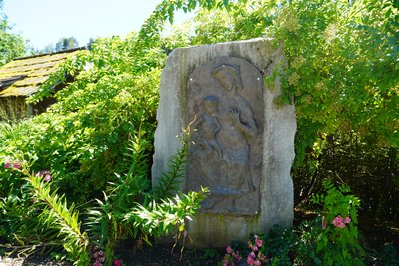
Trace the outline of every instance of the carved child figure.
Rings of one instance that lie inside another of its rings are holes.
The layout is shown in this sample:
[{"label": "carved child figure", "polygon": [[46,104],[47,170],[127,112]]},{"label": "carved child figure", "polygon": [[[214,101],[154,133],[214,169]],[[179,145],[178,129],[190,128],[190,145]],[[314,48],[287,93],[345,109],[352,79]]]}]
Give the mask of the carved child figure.
[{"label": "carved child figure", "polygon": [[203,145],[209,151],[206,153],[210,154],[213,151],[215,151],[220,159],[222,156],[222,149],[217,141],[216,136],[221,127],[217,117],[216,118],[219,101],[217,97],[211,95],[204,98],[202,104],[203,102],[204,113],[198,122],[197,128],[200,136],[201,141],[200,145]]}]

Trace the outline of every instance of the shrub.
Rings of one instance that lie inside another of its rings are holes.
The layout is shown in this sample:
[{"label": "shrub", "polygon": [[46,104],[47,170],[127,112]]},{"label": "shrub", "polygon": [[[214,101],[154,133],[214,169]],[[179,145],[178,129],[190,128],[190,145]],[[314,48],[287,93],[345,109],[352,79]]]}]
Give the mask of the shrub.
[{"label": "shrub", "polygon": [[360,245],[357,227],[358,222],[357,217],[357,209],[360,205],[360,200],[355,196],[348,194],[350,190],[348,186],[342,185],[336,188],[331,182],[327,181],[323,183],[326,192],[325,196],[316,194],[312,199],[313,203],[323,204],[321,225],[322,229],[317,238],[317,247],[316,252],[321,255],[323,264],[328,265],[364,265],[362,258],[365,254],[363,247]]},{"label": "shrub", "polygon": [[285,229],[276,225],[266,234],[256,234],[250,235],[247,248],[235,243],[227,247],[225,256],[223,261],[224,265],[239,265],[242,258],[246,259],[248,265],[359,265],[364,265],[363,260],[366,254],[358,239],[357,220],[357,215],[356,210],[360,205],[359,199],[353,195],[349,194],[350,190],[348,186],[344,185],[336,187],[330,182],[326,181],[323,185],[326,191],[325,195],[316,194],[312,199],[313,203],[322,205],[321,215],[313,220],[302,222],[297,229]]},{"label": "shrub", "polygon": [[[21,239],[30,233],[30,252],[35,249],[34,241],[45,241],[51,245],[61,245],[69,254],[69,258],[77,265],[87,265],[91,259],[89,247],[91,242],[96,248],[96,265],[111,265],[114,258],[114,253],[119,241],[124,238],[136,238],[141,237],[149,243],[149,237],[159,237],[172,232],[176,232],[176,239],[186,236],[185,223],[200,209],[200,204],[206,196],[207,190],[203,188],[200,192],[176,193],[172,199],[168,190],[164,188],[155,189],[153,194],[148,186],[146,158],[144,141],[140,132],[131,145],[131,166],[129,172],[124,176],[118,176],[118,181],[109,185],[103,201],[96,199],[98,206],[87,211],[87,233],[81,225],[81,217],[73,202],[69,205],[64,195],[59,196],[57,189],[51,191],[51,185],[54,178],[49,170],[35,172],[30,169],[32,164],[21,158],[8,161],[3,165],[9,171],[20,173],[26,182],[27,189],[22,193],[32,205],[28,208],[37,216],[33,221],[23,220],[20,227],[12,233],[14,239]],[[174,166],[169,173],[164,175],[164,181],[160,185],[172,183],[170,179],[177,183],[176,176],[182,177],[180,173],[185,163],[185,150],[188,146],[189,136],[182,138],[183,145],[182,149],[171,161],[170,165]],[[8,199],[3,199],[2,205],[3,213],[9,217],[9,221],[3,221],[10,229],[14,220],[19,219],[20,210],[27,211],[26,206],[15,203]],[[32,234],[32,228],[49,229],[51,235],[41,234],[35,238]],[[98,248],[104,249],[106,254],[98,256]],[[164,191],[166,196],[161,197],[155,191]],[[32,223],[33,227],[27,229],[27,222]]]},{"label": "shrub", "polygon": [[293,250],[294,250],[296,237],[291,229],[285,229],[280,226],[276,225],[265,235],[263,234],[251,234],[248,241],[247,246],[243,245],[242,243],[234,242],[226,248],[226,253],[223,260],[223,265],[229,266],[240,265],[245,260],[247,264],[255,266],[260,265],[291,265],[292,258],[291,258]]}]

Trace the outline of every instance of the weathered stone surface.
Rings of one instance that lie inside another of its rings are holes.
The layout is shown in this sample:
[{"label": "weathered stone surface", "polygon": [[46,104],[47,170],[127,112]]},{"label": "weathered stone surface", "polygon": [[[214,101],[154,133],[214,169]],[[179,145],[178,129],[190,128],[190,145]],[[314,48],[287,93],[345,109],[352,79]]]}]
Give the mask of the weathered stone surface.
[{"label": "weathered stone surface", "polygon": [[211,193],[203,205],[203,212],[248,215],[256,215],[259,210],[259,192],[263,150],[262,149],[262,140],[264,120],[263,113],[264,108],[263,97],[263,82],[262,75],[256,67],[245,60],[233,57],[218,57],[194,69],[188,79],[187,86],[187,108],[189,121],[194,121],[192,125],[197,131],[193,133],[189,155],[187,175],[186,190],[198,190],[203,186],[209,187]]},{"label": "weathered stone surface", "polygon": [[166,170],[169,158],[174,155],[181,146],[177,136],[186,125],[194,120],[193,125],[198,130],[192,135],[194,143],[190,146],[188,159],[187,178],[181,190],[197,190],[202,186],[209,186],[211,193],[209,197],[204,203],[202,210],[189,225],[189,232],[195,246],[224,246],[234,239],[245,240],[251,232],[265,232],[275,224],[290,227],[293,220],[293,187],[290,171],[294,156],[294,138],[296,127],[294,106],[275,107],[273,100],[281,94],[277,84],[272,89],[263,85],[264,78],[270,75],[277,64],[284,64],[284,58],[279,48],[273,47],[269,40],[256,39],[242,42],[226,43],[174,50],[169,56],[161,78],[161,99],[157,115],[158,125],[155,136],[155,151],[153,169],[153,184],[156,185],[161,173]]}]

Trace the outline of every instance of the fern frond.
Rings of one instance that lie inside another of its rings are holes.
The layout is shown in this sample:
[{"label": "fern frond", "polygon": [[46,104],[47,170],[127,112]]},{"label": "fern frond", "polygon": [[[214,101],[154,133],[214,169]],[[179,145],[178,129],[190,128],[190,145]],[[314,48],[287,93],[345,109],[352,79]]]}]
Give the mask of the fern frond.
[{"label": "fern frond", "polygon": [[130,161],[130,166],[128,172],[122,175],[115,174],[118,178],[115,182],[108,187],[109,196],[113,198],[114,205],[120,206],[122,208],[130,208],[135,201],[137,201],[137,197],[143,197],[149,189],[150,185],[148,176],[149,172],[148,157],[149,156],[148,151],[149,143],[143,136],[144,132],[139,129],[138,133],[130,140],[128,149],[129,153],[125,154]]},{"label": "fern frond", "polygon": [[96,240],[101,247],[105,247],[107,256],[111,256],[118,242],[122,237],[129,236],[137,236],[138,230],[125,222],[123,218],[127,211],[136,206],[137,202],[147,198],[147,191],[149,188],[149,180],[148,175],[149,171],[148,162],[148,151],[149,143],[143,136],[145,132],[139,128],[138,133],[132,138],[129,141],[128,153],[124,155],[130,160],[130,166],[127,173],[122,175],[116,174],[117,180],[109,185],[103,201],[97,200],[97,206],[88,212],[88,217],[85,224],[92,239]]},{"label": "fern frond", "polygon": [[89,259],[86,249],[89,243],[88,237],[86,233],[82,233],[80,229],[79,213],[75,208],[74,204],[68,207],[67,202],[63,195],[59,196],[56,190],[52,192],[51,191],[49,183],[44,183],[39,176],[36,176],[32,174],[28,174],[26,179],[33,189],[34,193],[33,197],[42,202],[45,206],[41,215],[44,224],[48,227],[58,230],[58,237],[64,240],[64,244],[63,245],[66,251],[69,252],[77,265],[83,263]]},{"label": "fern frond", "polygon": [[198,192],[189,192],[186,194],[177,195],[173,198],[168,198],[158,203],[156,201],[152,201],[148,206],[139,205],[130,212],[125,215],[124,220],[131,223],[141,231],[142,233],[159,237],[170,233],[177,227],[181,233],[184,229],[186,219],[191,220],[193,215],[199,210],[201,202],[205,199],[209,189],[203,188]]},{"label": "fern frond", "polygon": [[178,151],[176,155],[172,156],[167,165],[169,170],[163,173],[160,178],[157,186],[153,190],[153,196],[156,200],[163,199],[173,196],[180,188],[180,186],[184,179],[186,174],[187,156],[191,134],[190,128],[191,124],[189,124],[187,128],[182,130],[182,133],[179,137],[182,147]]}]

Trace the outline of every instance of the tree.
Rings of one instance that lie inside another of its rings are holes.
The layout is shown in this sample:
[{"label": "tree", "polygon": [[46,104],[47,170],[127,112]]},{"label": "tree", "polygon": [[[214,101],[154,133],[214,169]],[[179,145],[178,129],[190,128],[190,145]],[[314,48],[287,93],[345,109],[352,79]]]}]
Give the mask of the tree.
[{"label": "tree", "polygon": [[89,40],[89,41],[86,46],[87,46],[88,50],[91,50],[92,49],[92,45],[95,43],[95,39],[91,37]]},{"label": "tree", "polygon": [[63,37],[64,38],[60,38],[58,42],[56,43],[55,48],[55,52],[64,51],[70,49],[77,48],[78,46],[78,42],[76,38],[75,37],[71,37],[67,38]]},{"label": "tree", "polygon": [[53,44],[49,44],[45,46],[42,50],[38,51],[39,54],[45,54],[52,53],[56,50],[55,49]]},{"label": "tree", "polygon": [[3,4],[3,0],[0,0],[0,66],[5,64],[10,61],[14,58],[22,56],[26,54],[27,50],[27,46],[24,40],[21,35],[12,33],[9,31],[13,28],[8,24],[7,17],[1,13],[2,6]]}]

